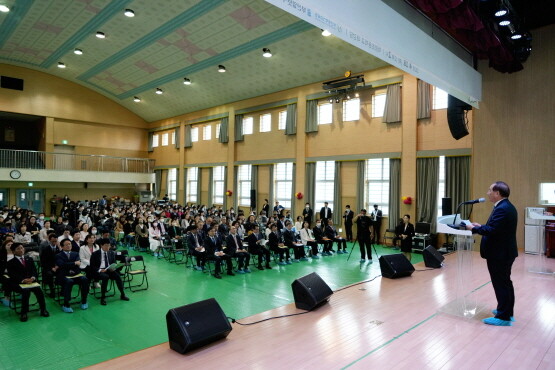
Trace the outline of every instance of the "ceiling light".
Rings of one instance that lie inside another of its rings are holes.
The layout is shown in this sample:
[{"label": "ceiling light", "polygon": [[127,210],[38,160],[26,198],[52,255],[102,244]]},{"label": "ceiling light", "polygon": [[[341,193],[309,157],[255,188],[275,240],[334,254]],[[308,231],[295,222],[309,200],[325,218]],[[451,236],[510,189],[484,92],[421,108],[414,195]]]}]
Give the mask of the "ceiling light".
[{"label": "ceiling light", "polygon": [[322,30],[322,36],[327,37],[331,35],[331,32],[327,30],[323,29]]},{"label": "ceiling light", "polygon": [[499,22],[500,27],[501,26],[507,26],[511,24],[510,20],[506,19]]},{"label": "ceiling light", "polygon": [[139,97],[135,96],[133,99],[134,102],[141,102],[141,99]]},{"label": "ceiling light", "polygon": [[130,9],[125,9],[124,14],[125,16],[130,17],[134,17],[135,15],[134,11]]},{"label": "ceiling light", "polygon": [[106,37],[104,33],[99,31],[96,33],[96,37],[102,39],[104,39]]},{"label": "ceiling light", "polygon": [[333,97],[330,97],[329,99],[329,103],[332,104],[334,101]]},{"label": "ceiling light", "polygon": [[506,9],[502,8],[500,9],[493,14],[497,17],[500,17],[505,15],[509,12]]},{"label": "ceiling light", "polygon": [[357,93],[359,92],[355,93],[355,97],[358,98],[359,98],[359,93]]},{"label": "ceiling light", "polygon": [[186,85],[190,85],[191,84],[191,80],[188,78],[184,78],[184,82],[182,82]]},{"label": "ceiling light", "polygon": [[156,94],[160,94],[159,95],[163,94],[163,90],[159,88],[156,88]]},{"label": "ceiling light", "polygon": [[58,62],[58,68],[62,68],[60,69],[66,68],[66,65],[62,62]]},{"label": "ceiling light", "polygon": [[335,100],[336,103],[339,103],[341,100],[338,96]]},{"label": "ceiling light", "polygon": [[82,49],[77,48],[75,49],[74,50],[74,54],[78,55],[82,55],[83,53]]},{"label": "ceiling light", "polygon": [[266,48],[263,48],[263,56],[267,58],[272,57],[272,53],[271,53],[270,49]]},{"label": "ceiling light", "polygon": [[0,5],[0,12],[6,13],[10,11],[8,10],[10,10],[8,6],[4,5]]},{"label": "ceiling light", "polygon": [[221,65],[219,65],[218,68],[218,72],[224,73],[225,71],[226,73],[226,69],[225,66]]},{"label": "ceiling light", "polygon": [[511,39],[516,40],[521,38],[522,36],[521,34],[517,33],[515,35],[514,33],[511,37]]}]

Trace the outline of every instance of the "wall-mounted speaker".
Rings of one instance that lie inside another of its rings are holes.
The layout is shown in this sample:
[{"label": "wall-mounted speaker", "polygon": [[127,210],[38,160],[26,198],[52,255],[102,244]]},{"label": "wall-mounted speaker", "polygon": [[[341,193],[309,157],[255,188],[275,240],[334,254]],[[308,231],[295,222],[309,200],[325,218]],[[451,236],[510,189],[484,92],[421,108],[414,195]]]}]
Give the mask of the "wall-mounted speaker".
[{"label": "wall-mounted speaker", "polygon": [[213,298],[194,303],[169,310],[166,315],[166,319],[170,348],[180,353],[184,353],[200,347],[217,340],[227,337],[232,328],[225,314],[215,299]]},{"label": "wall-mounted speaker", "polygon": [[382,255],[379,259],[380,267],[382,276],[388,278],[394,279],[396,278],[410,276],[415,270],[414,266],[410,262],[404,255],[399,253],[400,254]]},{"label": "wall-mounted speaker", "polygon": [[433,268],[440,268],[442,267],[442,263],[445,259],[443,255],[437,251],[437,249],[431,245],[428,245],[423,251],[423,256],[424,262],[426,267]]},{"label": "wall-mounted speaker", "polygon": [[469,133],[466,122],[465,111],[473,109],[470,105],[460,100],[453,96],[448,95],[448,101],[447,116],[449,128],[453,137],[457,140],[461,139],[463,137],[468,135]]},{"label": "wall-mounted speaker", "polygon": [[300,309],[308,310],[312,310],[317,307],[326,302],[333,293],[331,289],[323,280],[320,276],[315,273],[310,274],[295,280],[292,284],[292,289],[296,307]]},{"label": "wall-mounted speaker", "polygon": [[24,80],[22,79],[5,76],[0,76],[0,87],[3,88],[15,90],[23,91],[24,87]]}]

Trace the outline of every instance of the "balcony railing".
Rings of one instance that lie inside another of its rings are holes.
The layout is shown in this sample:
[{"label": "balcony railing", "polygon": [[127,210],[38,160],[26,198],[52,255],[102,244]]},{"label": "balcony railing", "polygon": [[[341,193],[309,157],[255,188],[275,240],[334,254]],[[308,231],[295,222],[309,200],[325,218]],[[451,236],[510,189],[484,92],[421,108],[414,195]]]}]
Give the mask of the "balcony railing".
[{"label": "balcony railing", "polygon": [[154,159],[118,157],[99,155],[88,155],[76,154],[56,153],[36,151],[12,150],[0,149],[0,167],[7,168],[37,169],[56,170],[91,171],[125,172],[132,173],[152,173],[154,168]]}]

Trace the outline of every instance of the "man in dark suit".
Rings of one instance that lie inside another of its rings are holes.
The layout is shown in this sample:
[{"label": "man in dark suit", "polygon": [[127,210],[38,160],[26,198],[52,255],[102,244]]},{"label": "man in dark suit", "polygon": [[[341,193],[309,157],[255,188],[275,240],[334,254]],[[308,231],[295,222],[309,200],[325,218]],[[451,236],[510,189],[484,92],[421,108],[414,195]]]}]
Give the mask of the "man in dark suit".
[{"label": "man in dark suit", "polygon": [[366,209],[361,209],[361,212],[353,219],[357,226],[357,238],[359,245],[361,256],[360,262],[362,263],[366,262],[366,256],[368,256],[368,262],[371,263],[373,262],[372,258],[371,241],[371,233],[370,228],[372,223],[371,219],[367,214]]},{"label": "man in dark suit", "polygon": [[91,272],[94,279],[101,281],[101,294],[100,305],[106,305],[106,292],[108,284],[108,280],[113,280],[116,284],[120,293],[120,300],[129,301],[129,299],[125,294],[122,280],[119,272],[114,268],[109,268],[112,264],[116,263],[116,255],[114,251],[110,249],[111,245],[109,239],[101,239],[97,241],[101,248],[92,253],[90,260]]},{"label": "man in dark suit", "polygon": [[305,209],[304,207],[302,214],[305,222],[306,221],[309,222],[309,226],[311,226],[312,225],[313,217],[314,212],[310,206],[310,203],[307,202],[305,205]]},{"label": "man in dark suit", "polygon": [[378,205],[374,203],[374,210],[373,210],[371,215],[373,231],[372,238],[372,244],[379,244],[380,242],[380,233],[383,215],[381,210],[378,209]]},{"label": "man in dark suit", "polygon": [[332,218],[332,211],[330,207],[329,209],[328,202],[324,202],[324,207],[321,208],[320,213],[320,220],[321,220],[323,225],[327,225],[328,223],[328,221],[327,220]]},{"label": "man in dark suit", "polygon": [[304,246],[297,238],[295,231],[292,230],[292,222],[286,220],[286,226],[283,232],[283,238],[285,246],[290,249],[293,249],[294,255],[293,262],[306,261],[308,260],[304,250]]},{"label": "man in dark suit", "polygon": [[350,209],[350,205],[347,205],[346,208],[344,215],[342,216],[344,220],[345,227],[346,233],[346,237],[347,241],[353,241],[353,236],[352,231],[354,212]]},{"label": "man in dark suit", "polygon": [[71,241],[68,239],[61,240],[61,244],[62,251],[57,254],[55,259],[56,263],[56,278],[57,284],[61,285],[63,290],[64,302],[62,308],[65,313],[72,313],[73,311],[69,304],[71,297],[71,293],[73,285],[76,284],[80,285],[81,291],[81,309],[86,310],[88,307],[87,299],[89,290],[89,280],[83,275],[81,275],[79,254],[71,251],[72,247]]},{"label": "man in dark suit", "polygon": [[327,225],[324,232],[325,236],[333,242],[334,240],[336,243],[338,248],[337,253],[338,254],[344,254],[348,253],[346,250],[346,240],[338,235],[337,231],[333,225],[333,221],[330,219],[328,219]]},{"label": "man in dark suit", "polygon": [[[50,315],[46,309],[45,299],[41,287],[37,283],[37,274],[33,259],[29,257],[24,257],[25,249],[22,243],[13,243],[10,248],[14,255],[14,258],[7,262],[7,267],[8,273],[13,292],[14,291],[21,294],[21,304],[20,321],[24,322],[28,320],[27,314],[29,310],[29,300],[31,292],[35,293],[40,309],[40,316],[47,317]],[[19,284],[34,284],[37,286],[24,288]]]},{"label": "man in dark suit", "polygon": [[221,240],[216,237],[216,229],[217,228],[213,227],[208,230],[208,235],[204,241],[204,246],[206,250],[207,254],[207,258],[215,261],[215,270],[214,277],[218,279],[222,279],[221,272],[221,267],[222,261],[226,261],[227,271],[227,275],[231,276],[235,275],[232,271],[232,260],[230,256],[225,254],[223,250]]},{"label": "man in dark suit", "polygon": [[250,254],[243,247],[242,241],[237,233],[237,230],[235,226],[231,226],[229,233],[226,238],[226,247],[224,250],[225,254],[238,259],[238,273],[242,274],[251,272],[249,268],[250,258]]},{"label": "man in dark suit", "polygon": [[55,293],[54,278],[56,274],[56,267],[55,258],[56,254],[60,251],[57,234],[52,233],[48,235],[48,243],[41,244],[40,256],[40,260],[42,272],[42,276],[43,284],[49,286],[50,290],[49,296],[54,299]]},{"label": "man in dark suit", "polygon": [[515,300],[513,283],[510,278],[512,265],[518,254],[516,238],[516,230],[518,219],[517,211],[508,198],[510,194],[510,189],[508,185],[500,180],[490,186],[487,192],[488,199],[494,204],[494,208],[485,225],[474,223],[465,226],[475,234],[482,235],[480,250],[481,257],[486,259],[488,269],[498,304],[497,308],[493,311],[494,317],[487,318],[482,321],[488,325],[511,326]]},{"label": "man in dark suit", "polygon": [[188,227],[188,232],[187,237],[189,252],[190,255],[196,257],[196,264],[195,269],[201,271],[205,269],[205,263],[207,255],[206,251],[203,245],[203,238],[198,234],[198,225],[192,225]]},{"label": "man in dark suit", "polygon": [[[272,223],[270,226],[271,231],[268,236],[268,241],[267,245],[270,250],[279,255],[279,265],[292,264],[290,260],[290,255],[289,248],[286,247],[283,241],[283,239],[277,228],[276,224]],[[283,259],[285,255],[285,260]]]},{"label": "man in dark suit", "polygon": [[251,255],[258,255],[258,264],[257,268],[262,271],[264,268],[262,265],[263,256],[266,260],[266,266],[265,264],[266,269],[272,269],[269,263],[271,255],[269,250],[263,244],[263,240],[259,234],[259,226],[255,224],[255,227],[247,238],[248,246],[248,250]]}]

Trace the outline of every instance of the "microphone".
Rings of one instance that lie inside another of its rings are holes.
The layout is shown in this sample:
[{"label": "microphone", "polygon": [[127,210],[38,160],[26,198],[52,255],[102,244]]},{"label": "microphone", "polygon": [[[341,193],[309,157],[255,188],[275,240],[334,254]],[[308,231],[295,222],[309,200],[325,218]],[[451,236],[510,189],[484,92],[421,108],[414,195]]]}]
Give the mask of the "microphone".
[{"label": "microphone", "polygon": [[462,204],[472,204],[481,203],[485,202],[485,198],[478,198],[480,199],[471,200],[463,202]]}]

